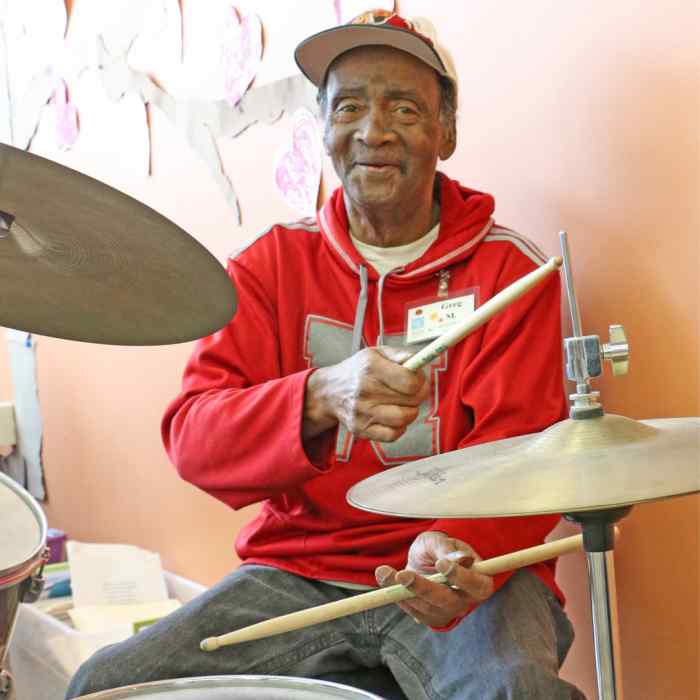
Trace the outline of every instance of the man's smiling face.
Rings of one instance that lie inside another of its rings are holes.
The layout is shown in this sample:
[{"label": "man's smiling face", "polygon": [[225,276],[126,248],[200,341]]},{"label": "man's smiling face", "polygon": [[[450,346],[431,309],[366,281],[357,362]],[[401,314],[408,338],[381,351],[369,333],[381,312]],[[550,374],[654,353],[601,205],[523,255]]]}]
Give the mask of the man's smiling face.
[{"label": "man's smiling face", "polygon": [[418,201],[431,201],[437,159],[450,156],[455,147],[440,116],[440,90],[437,73],[424,63],[407,53],[389,47],[371,46],[354,49],[340,56],[329,68],[325,87],[324,115],[324,143],[349,200],[362,208],[411,207]]}]

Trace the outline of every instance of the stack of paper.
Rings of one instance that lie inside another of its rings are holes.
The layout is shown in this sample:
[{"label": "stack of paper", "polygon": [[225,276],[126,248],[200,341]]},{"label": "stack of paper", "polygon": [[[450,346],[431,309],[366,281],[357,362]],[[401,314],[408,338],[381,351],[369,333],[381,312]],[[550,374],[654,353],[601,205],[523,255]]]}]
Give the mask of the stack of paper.
[{"label": "stack of paper", "polygon": [[159,555],[130,545],[108,544],[90,544],[71,541],[67,543],[74,607],[68,611],[72,621],[77,630],[93,633],[110,630],[128,636],[142,627],[168,614],[180,606],[179,601],[168,598]]}]

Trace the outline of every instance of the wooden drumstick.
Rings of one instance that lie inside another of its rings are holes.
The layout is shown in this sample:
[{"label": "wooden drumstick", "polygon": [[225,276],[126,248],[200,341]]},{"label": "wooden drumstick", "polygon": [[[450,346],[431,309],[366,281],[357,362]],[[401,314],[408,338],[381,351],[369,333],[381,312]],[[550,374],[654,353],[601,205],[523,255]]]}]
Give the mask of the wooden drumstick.
[{"label": "wooden drumstick", "polygon": [[476,329],[485,323],[498,312],[509,305],[559,268],[562,264],[562,257],[552,257],[546,263],[513,283],[498,293],[478,308],[465,320],[435,340],[404,362],[402,366],[415,371],[428,363]]},{"label": "wooden drumstick", "polygon": [[[205,639],[199,644],[202,651],[213,651],[221,647],[272,636],[310,626],[352,614],[413,598],[414,594],[403,585],[395,585],[382,588],[341,600],[292,613],[268,620],[222,635]],[[471,568],[482,574],[493,575],[520,568],[550,559],[569,552],[581,550],[583,546],[582,535],[579,534],[486,560],[475,562]],[[430,581],[446,583],[445,577],[439,573],[425,577]]]}]

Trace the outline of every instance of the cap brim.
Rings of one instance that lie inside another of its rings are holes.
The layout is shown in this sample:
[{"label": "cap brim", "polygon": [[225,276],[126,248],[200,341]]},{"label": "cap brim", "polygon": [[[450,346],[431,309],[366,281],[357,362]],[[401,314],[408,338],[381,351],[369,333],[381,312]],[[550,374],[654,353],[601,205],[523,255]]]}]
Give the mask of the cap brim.
[{"label": "cap brim", "polygon": [[444,76],[450,77],[437,52],[427,43],[410,31],[388,25],[348,24],[322,31],[302,41],[295,50],[295,60],[302,73],[315,85],[320,85],[331,63],[339,56],[349,50],[363,46],[389,46],[408,53],[422,61]]}]

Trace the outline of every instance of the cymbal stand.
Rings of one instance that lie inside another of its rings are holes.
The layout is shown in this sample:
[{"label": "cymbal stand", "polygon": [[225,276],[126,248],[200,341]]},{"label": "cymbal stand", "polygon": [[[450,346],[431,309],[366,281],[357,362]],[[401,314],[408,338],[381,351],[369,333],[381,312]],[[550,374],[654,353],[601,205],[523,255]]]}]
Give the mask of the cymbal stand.
[{"label": "cymbal stand", "polygon": [[[587,558],[592,612],[598,693],[599,700],[622,700],[622,690],[613,550],[614,546],[613,524],[630,512],[631,506],[616,508],[569,513],[565,517],[580,524]],[[610,326],[610,342],[602,346],[597,335],[582,335],[580,315],[573,281],[566,231],[560,233],[566,291],[572,322],[573,337],[565,339],[567,378],[576,382],[576,392],[570,396],[571,401],[570,418],[574,420],[588,420],[602,417],[604,413],[599,400],[599,392],[591,390],[590,379],[601,374],[603,359],[611,362],[614,375],[627,374],[629,361],[629,349],[623,328],[619,325]]]},{"label": "cymbal stand", "polygon": [[631,511],[631,505],[619,508],[580,512],[565,514],[565,518],[581,525],[582,529],[584,549],[587,557],[592,613],[598,692],[599,700],[623,700],[618,630],[618,624],[613,552],[614,542],[613,526],[615,522],[624,517]]}]

